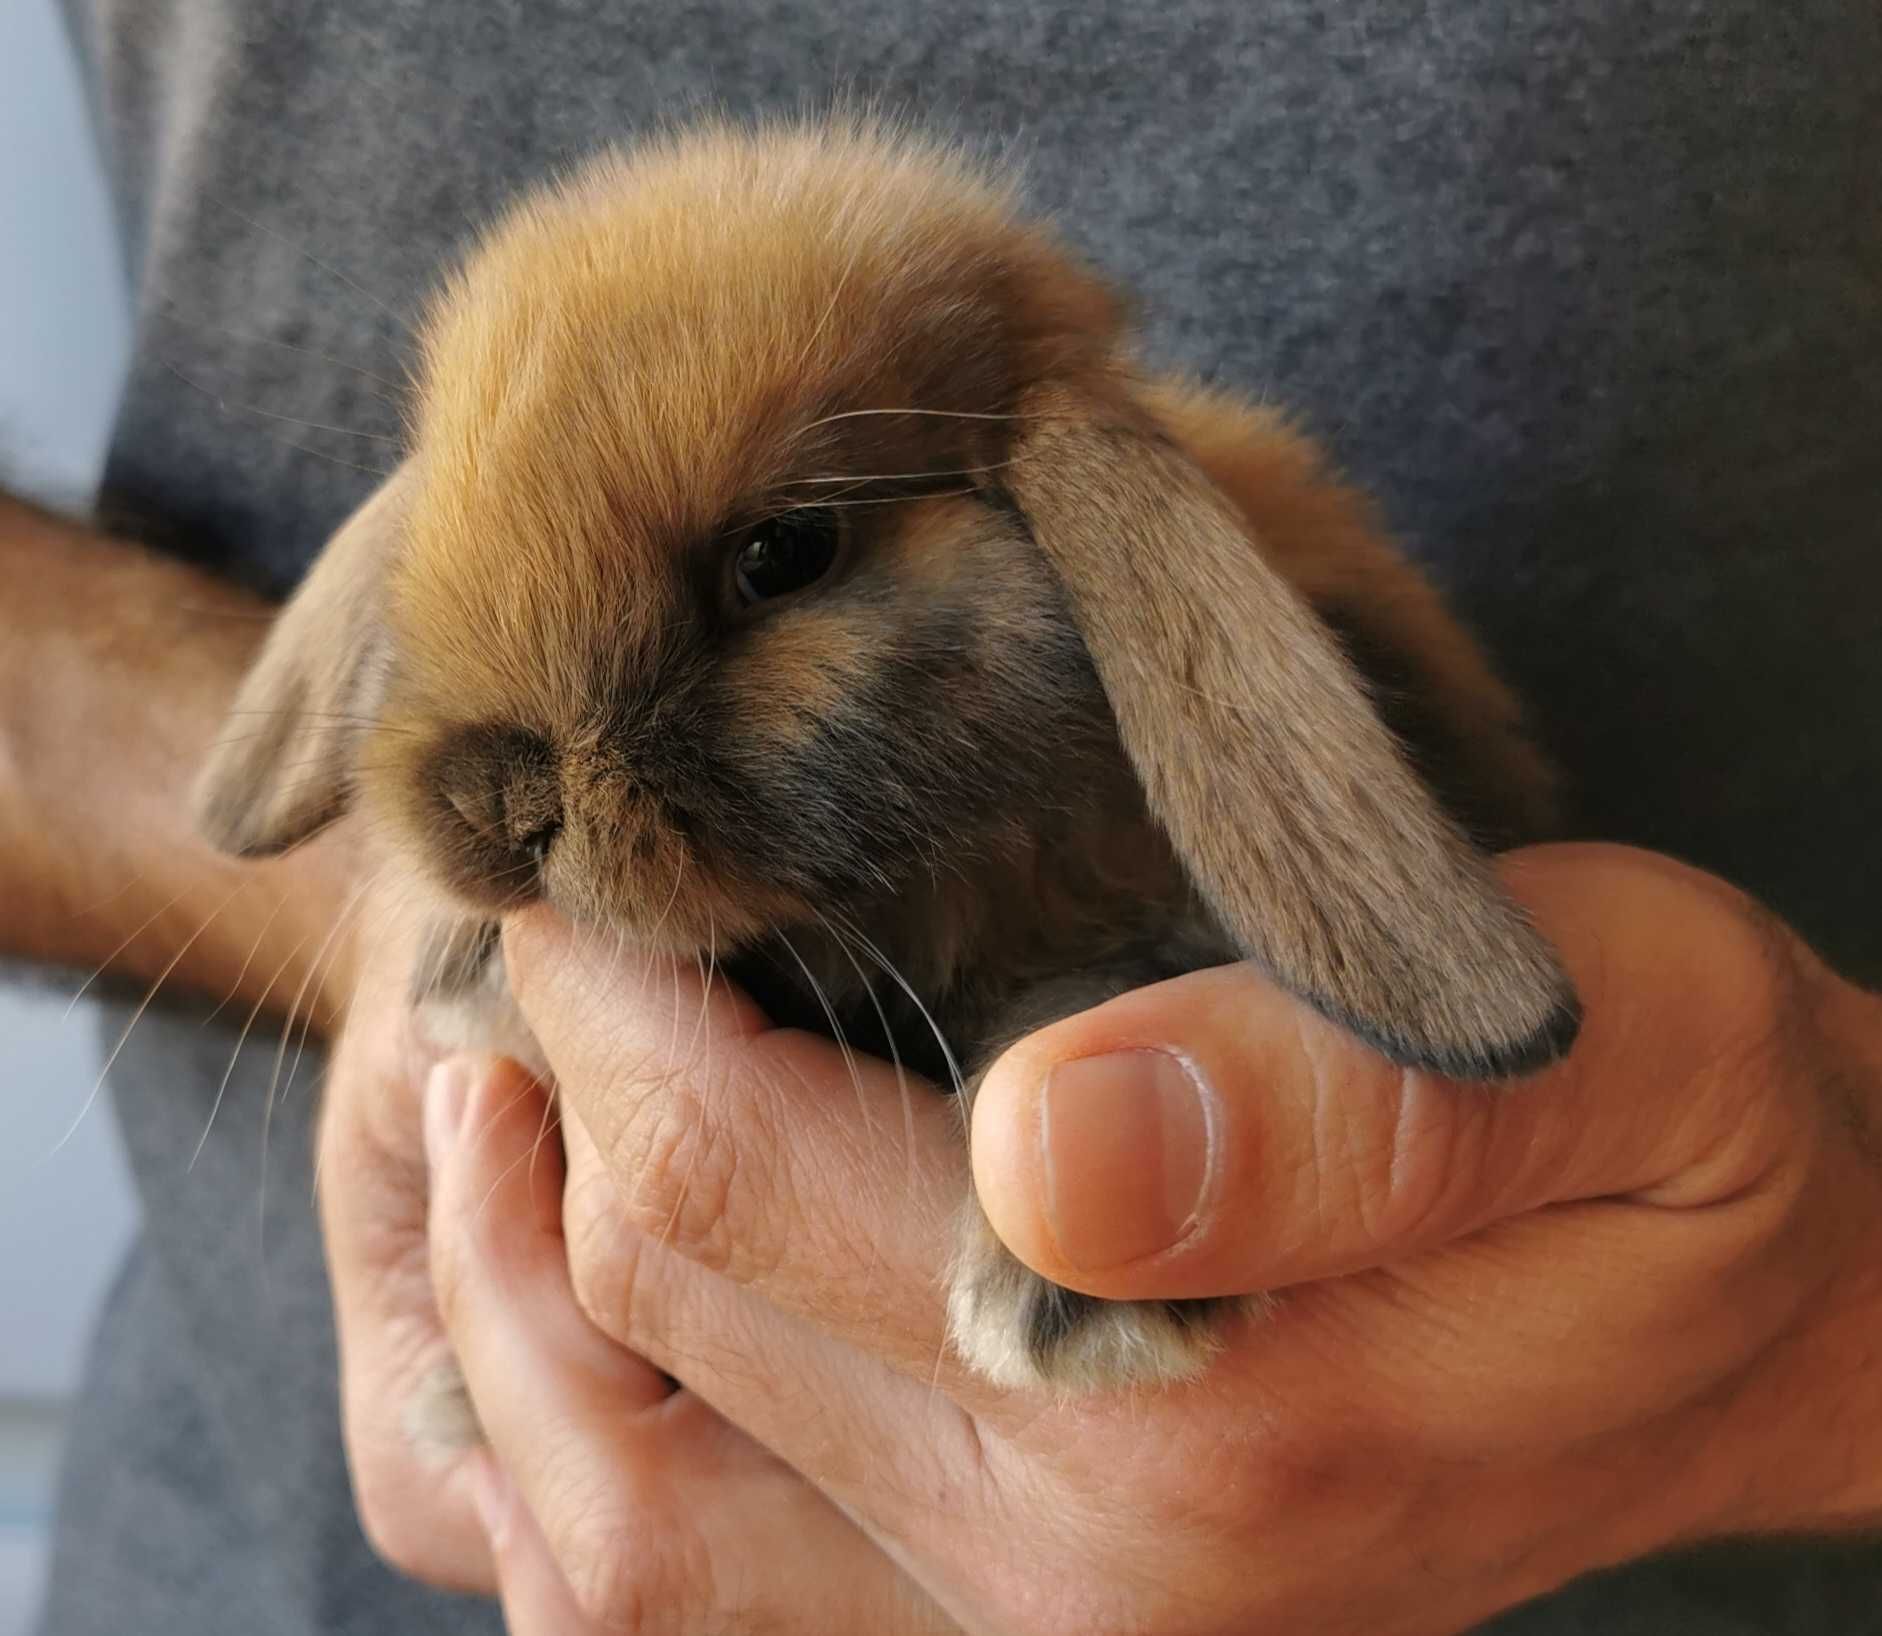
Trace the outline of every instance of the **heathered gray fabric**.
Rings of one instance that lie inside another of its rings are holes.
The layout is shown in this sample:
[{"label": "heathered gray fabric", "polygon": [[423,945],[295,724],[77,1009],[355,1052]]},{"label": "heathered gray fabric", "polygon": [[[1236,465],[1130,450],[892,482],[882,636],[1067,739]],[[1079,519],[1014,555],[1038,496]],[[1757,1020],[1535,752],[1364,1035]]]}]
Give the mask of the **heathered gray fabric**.
[{"label": "heathered gray fabric", "polygon": [[[91,59],[108,158],[118,183],[142,336],[103,496],[108,518],[237,576],[283,590],[385,462],[410,318],[446,252],[514,189],[597,146],[694,108],[788,109],[842,86],[1025,159],[1035,200],[1144,301],[1154,353],[1297,408],[1369,488],[1494,647],[1574,781],[1588,833],[1654,844],[1714,867],[1764,896],[1852,972],[1882,977],[1882,573],[1876,545],[1882,506],[1882,18],[1869,0],[890,0],[385,3],[356,0],[67,0]],[[256,1210],[271,1049],[245,1055],[196,1169],[186,1168],[233,1041],[186,1018],[147,1017],[114,1076],[149,1223],[102,1335],[68,1479],[46,1636],[494,1630],[493,1616],[401,1586],[371,1561],[350,1517],[335,1429],[332,1346],[307,1187],[309,1068],[272,1122],[266,1236]],[[1882,1631],[1882,1552],[1731,1547],[1607,1575],[1496,1623],[1503,1634]]]}]

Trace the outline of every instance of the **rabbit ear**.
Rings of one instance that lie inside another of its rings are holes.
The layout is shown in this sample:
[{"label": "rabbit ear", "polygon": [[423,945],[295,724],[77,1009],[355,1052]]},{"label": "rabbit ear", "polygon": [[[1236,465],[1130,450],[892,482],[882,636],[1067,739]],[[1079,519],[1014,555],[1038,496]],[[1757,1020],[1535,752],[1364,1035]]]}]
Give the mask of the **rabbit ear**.
[{"label": "rabbit ear", "polygon": [[384,678],[385,638],[382,617],[385,572],[404,516],[410,464],[400,466],[334,535],[278,619],[239,690],[223,732],[195,788],[195,813],[199,829],[216,847],[241,856],[265,855],[290,848],[339,816],[349,801],[354,753],[377,707]]},{"label": "rabbit ear", "polygon": [[1567,1050],[1579,1025],[1579,1004],[1553,955],[1408,765],[1340,648],[1294,589],[1263,557],[1222,495],[1127,392],[1103,387],[1089,394],[1056,387],[1034,392],[1005,484],[1061,578],[1148,799],[1201,892],[1245,952],[1284,986],[1397,1062],[1478,1080],[1539,1068]]}]

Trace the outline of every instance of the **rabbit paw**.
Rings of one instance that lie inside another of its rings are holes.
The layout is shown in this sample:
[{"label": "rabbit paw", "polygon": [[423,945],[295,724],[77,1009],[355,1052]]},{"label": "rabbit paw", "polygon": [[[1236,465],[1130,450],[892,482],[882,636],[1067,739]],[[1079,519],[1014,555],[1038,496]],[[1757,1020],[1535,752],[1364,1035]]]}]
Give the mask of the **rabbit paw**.
[{"label": "rabbit paw", "polygon": [[949,1328],[954,1349],[978,1373],[1002,1387],[1049,1387],[1067,1395],[1133,1386],[1161,1386],[1195,1379],[1221,1347],[1223,1328],[1247,1303],[1231,1300],[1118,1302],[1099,1299],[1057,1286],[1018,1262],[994,1234],[975,1201],[963,1213],[949,1284]]},{"label": "rabbit paw", "polygon": [[432,1467],[442,1468],[484,1442],[483,1431],[456,1358],[444,1358],[418,1382],[406,1404],[402,1427],[413,1449]]}]

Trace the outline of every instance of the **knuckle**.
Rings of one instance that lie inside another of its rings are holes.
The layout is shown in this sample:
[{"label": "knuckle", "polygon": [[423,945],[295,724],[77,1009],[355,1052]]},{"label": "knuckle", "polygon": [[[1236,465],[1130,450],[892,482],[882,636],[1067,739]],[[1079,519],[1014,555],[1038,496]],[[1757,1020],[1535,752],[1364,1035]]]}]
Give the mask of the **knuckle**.
[{"label": "knuckle", "polygon": [[1755,899],[1729,882],[1676,860],[1649,853],[1610,849],[1600,853],[1599,870],[1586,889],[1628,904],[1634,925],[1648,928],[1669,927],[1688,968],[1691,1012],[1703,1030],[1714,1070],[1735,1075],[1783,1044],[1797,1017],[1797,997],[1807,952],[1786,925]]},{"label": "knuckle", "polygon": [[1455,1087],[1435,1084],[1412,1072],[1402,1072],[1397,1091],[1385,1101],[1387,1111],[1368,1155],[1370,1162],[1356,1170],[1361,1177],[1355,1213],[1371,1246],[1380,1247],[1414,1244],[1445,1234],[1456,1221],[1468,1218],[1482,1188],[1489,1108],[1478,1100],[1459,1095]]},{"label": "knuckle", "polygon": [[589,1188],[565,1201],[564,1229],[571,1289],[578,1308],[591,1324],[618,1342],[631,1346],[644,1327],[639,1318],[647,1295],[643,1236],[633,1229],[623,1230],[612,1194],[603,1197],[600,1189]]},{"label": "knuckle", "polygon": [[1712,991],[1705,1055],[1694,1080],[1712,1114],[1708,1123],[1722,1133],[1721,1154],[1737,1151],[1747,1172],[1762,1170],[1797,1143],[1822,1111],[1809,1065],[1817,1058],[1816,1001],[1807,952],[1782,923],[1743,893],[1716,882],[1721,910],[1709,935],[1705,966]]},{"label": "knuckle", "polygon": [[645,1096],[640,1114],[624,1126],[608,1158],[628,1218],[636,1228],[715,1272],[732,1273],[734,1260],[750,1252],[762,1213],[750,1208],[757,1181],[732,1129],[709,1109],[729,1107],[730,1087],[722,1085],[699,1090],[671,1091]]},{"label": "knuckle", "polygon": [[657,1629],[653,1621],[655,1607],[670,1613],[664,1602],[658,1603],[645,1592],[646,1566],[628,1558],[625,1540],[614,1540],[604,1553],[572,1561],[564,1570],[571,1600],[586,1624],[602,1630],[632,1633],[636,1636]]},{"label": "knuckle", "polygon": [[684,1532],[656,1517],[654,1527],[638,1526],[650,1519],[636,1517],[634,1528],[611,1507],[586,1510],[565,1536],[559,1558],[571,1601],[586,1623],[600,1630],[646,1636],[656,1632],[693,1632],[710,1624],[711,1579],[697,1553],[686,1550]]},{"label": "knuckle", "polygon": [[1459,1146],[1466,1138],[1457,1101],[1422,1076],[1379,1058],[1356,1058],[1344,1040],[1330,1033],[1316,1018],[1295,1017],[1297,1059],[1307,1067],[1311,1115],[1305,1126],[1305,1148],[1295,1174],[1300,1219],[1340,1225],[1374,1247],[1409,1242],[1442,1213],[1451,1180],[1461,1172]]}]

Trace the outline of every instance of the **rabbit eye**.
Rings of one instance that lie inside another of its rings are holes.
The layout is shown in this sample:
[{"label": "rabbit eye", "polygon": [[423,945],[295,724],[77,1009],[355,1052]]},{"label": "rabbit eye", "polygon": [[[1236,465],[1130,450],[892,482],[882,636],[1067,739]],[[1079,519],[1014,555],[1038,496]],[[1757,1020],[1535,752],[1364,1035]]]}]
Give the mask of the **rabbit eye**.
[{"label": "rabbit eye", "polygon": [[791,512],[760,525],[748,535],[734,558],[734,578],[740,601],[747,605],[788,595],[815,583],[830,569],[838,552],[840,537],[837,519],[828,511],[809,509]]}]

